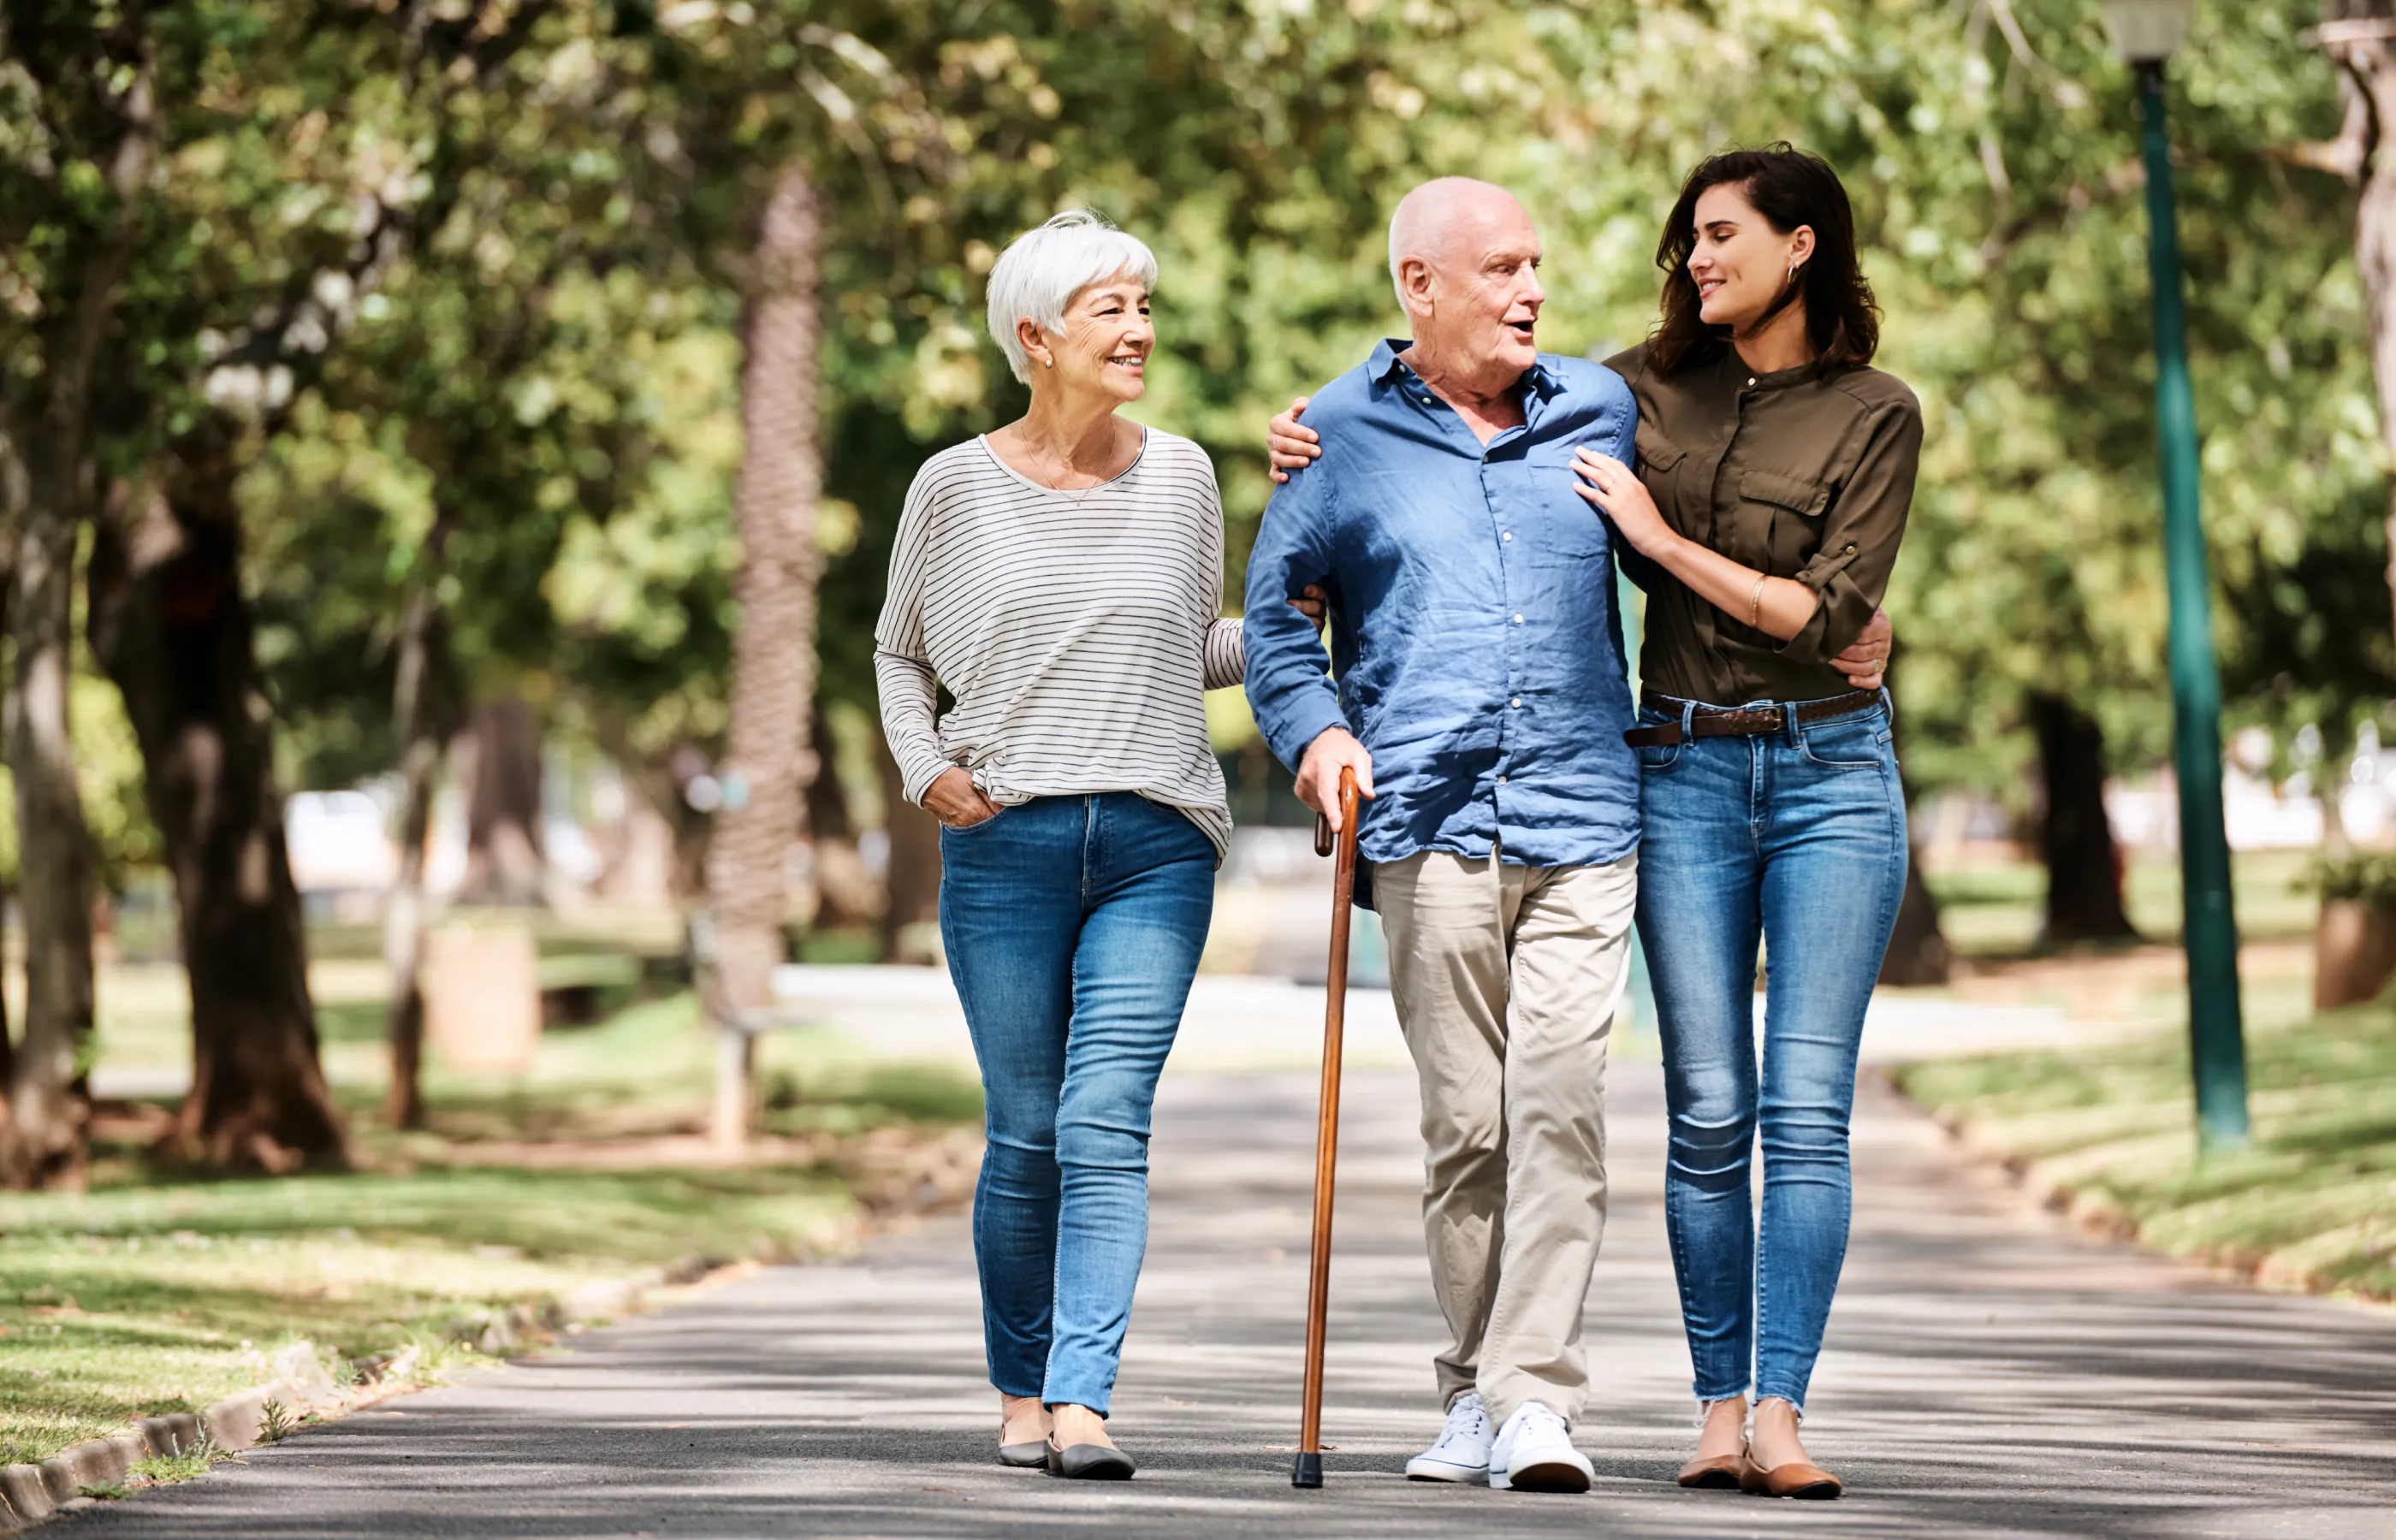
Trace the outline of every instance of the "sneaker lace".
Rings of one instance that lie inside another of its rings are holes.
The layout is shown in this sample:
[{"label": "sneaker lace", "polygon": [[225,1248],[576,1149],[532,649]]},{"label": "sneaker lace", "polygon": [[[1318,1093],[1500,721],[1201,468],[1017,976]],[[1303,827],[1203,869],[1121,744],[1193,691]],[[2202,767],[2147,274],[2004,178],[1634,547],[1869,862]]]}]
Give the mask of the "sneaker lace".
[{"label": "sneaker lace", "polygon": [[1486,1419],[1484,1406],[1476,1393],[1469,1392],[1462,1396],[1449,1408],[1440,1442],[1444,1443],[1452,1440],[1484,1438]]},{"label": "sneaker lace", "polygon": [[1535,1426],[1561,1436],[1568,1434],[1568,1425],[1561,1415],[1541,1402],[1527,1402],[1522,1410],[1525,1432]]}]

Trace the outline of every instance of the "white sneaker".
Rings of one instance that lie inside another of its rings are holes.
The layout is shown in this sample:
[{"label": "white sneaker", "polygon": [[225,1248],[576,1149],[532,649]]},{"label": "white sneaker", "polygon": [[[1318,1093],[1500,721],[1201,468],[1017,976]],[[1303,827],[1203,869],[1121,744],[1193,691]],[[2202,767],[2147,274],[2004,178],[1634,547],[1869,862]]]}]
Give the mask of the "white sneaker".
[{"label": "white sneaker", "polygon": [[1542,1402],[1525,1401],[1506,1420],[1490,1450],[1487,1481],[1493,1489],[1578,1493],[1588,1491],[1594,1472],[1591,1462],[1571,1443],[1567,1422]]},{"label": "white sneaker", "polygon": [[1478,1392],[1468,1391],[1458,1397],[1449,1409],[1442,1435],[1429,1450],[1406,1462],[1405,1474],[1411,1480],[1482,1484],[1489,1480],[1493,1430]]}]

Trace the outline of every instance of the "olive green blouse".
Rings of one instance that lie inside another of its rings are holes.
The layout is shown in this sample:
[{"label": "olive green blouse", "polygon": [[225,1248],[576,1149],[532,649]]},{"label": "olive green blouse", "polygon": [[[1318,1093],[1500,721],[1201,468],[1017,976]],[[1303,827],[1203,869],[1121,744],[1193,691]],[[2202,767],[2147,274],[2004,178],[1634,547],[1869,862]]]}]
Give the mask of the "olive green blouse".
[{"label": "olive green blouse", "polygon": [[1718,705],[1827,697],[1852,688],[1830,661],[1856,640],[1879,606],[1897,557],[1913,492],[1923,430],[1919,404],[1901,380],[1866,365],[1817,376],[1813,366],[1753,375],[1728,346],[1714,361],[1687,361],[1668,378],[1651,369],[1644,343],[1606,362],[1628,381],[1638,402],[1638,471],[1670,526],[1750,568],[1804,584],[1820,596],[1806,628],[1785,644],[1718,609],[1662,572],[1650,577],[1640,670],[1644,691]]}]

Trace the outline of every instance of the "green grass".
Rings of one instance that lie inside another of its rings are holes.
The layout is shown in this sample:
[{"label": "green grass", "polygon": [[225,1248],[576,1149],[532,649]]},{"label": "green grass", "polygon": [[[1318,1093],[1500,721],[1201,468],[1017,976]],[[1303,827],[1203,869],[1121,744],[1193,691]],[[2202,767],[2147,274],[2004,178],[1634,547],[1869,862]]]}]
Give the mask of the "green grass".
[{"label": "green grass", "polygon": [[[1967,955],[2021,955],[2035,949],[2045,888],[2044,870],[2033,862],[1924,873],[1926,882],[1940,903],[1943,932],[1951,947]],[[2246,941],[2283,939],[2310,934],[2318,900],[2299,884],[2314,858],[2311,851],[2240,852],[2233,856],[2234,898],[2242,936]],[[2130,862],[2124,877],[2124,906],[2134,925],[2150,941],[2176,942],[2181,928],[2179,870],[2176,857],[2142,856]]]},{"label": "green grass", "polygon": [[[237,1457],[232,1453],[216,1447],[211,1440],[204,1436],[200,1444],[189,1452],[154,1457],[133,1463],[128,1475],[136,1481],[144,1485],[172,1484],[195,1479],[204,1474],[215,1464]],[[99,1495],[87,1487],[87,1494]],[[128,1488],[118,1494],[129,1494]]]},{"label": "green grass", "polygon": [[[379,1004],[339,998],[323,1007],[326,1055],[363,1169],[280,1178],[204,1179],[157,1164],[142,1143],[97,1146],[87,1194],[0,1195],[0,1463],[39,1459],[140,1416],[196,1409],[267,1379],[273,1351],[300,1337],[345,1359],[418,1344],[436,1364],[494,1312],[697,1254],[724,1259],[832,1246],[854,1229],[846,1137],[900,1124],[932,1137],[979,1114],[979,1091],[969,1076],[944,1069],[882,1064],[832,1034],[785,1031],[760,1041],[759,1066],[769,1132],[808,1137],[804,1164],[781,1167],[628,1169],[511,1164],[523,1146],[587,1148],[695,1133],[704,1125],[715,1042],[689,995],[639,1003],[595,1026],[548,1031],[528,1073],[502,1080],[428,1073],[429,1129],[398,1135],[376,1121],[383,1077]],[[149,975],[137,972],[101,1024],[102,1056],[120,1064],[179,1062],[189,1044],[161,1022]]]},{"label": "green grass", "polygon": [[727,1259],[830,1238],[851,1207],[845,1188],[828,1173],[779,1170],[635,1172],[453,1168],[402,1175],[359,1175],[130,1186],[87,1194],[10,1197],[0,1265],[0,1462],[39,1459],[75,1440],[109,1434],[135,1416],[198,1408],[264,1379],[273,1348],[300,1336],[346,1357],[456,1337],[493,1311],[698,1253]]},{"label": "green grass", "polygon": [[[384,1083],[379,1039],[353,1045],[378,1056],[340,1082],[356,1132],[375,1152],[436,1160],[455,1141],[504,1138],[531,1140],[694,1132],[702,1126],[712,1090],[716,1042],[691,994],[632,1005],[599,1026],[545,1032],[532,1070],[519,1077],[462,1076],[433,1068],[424,1077],[432,1133],[423,1137],[388,1135],[370,1118]],[[765,1034],[758,1042],[756,1063],[766,1132],[850,1134],[890,1123],[951,1122],[978,1119],[981,1109],[979,1086],[968,1074],[944,1067],[880,1062],[838,1035],[801,1029]]]},{"label": "green grass", "polygon": [[2076,1215],[2128,1233],[2162,1251],[2250,1271],[2264,1284],[2384,1299],[2396,1298],[2396,1013],[2384,1003],[2248,1031],[2252,1148],[2245,1152],[2196,1160],[2187,1044],[2178,1032],[2093,1050],[1932,1062],[1905,1068],[1897,1078],[1909,1095],[1964,1123],[1977,1143],[2004,1154],[2069,1201]]}]

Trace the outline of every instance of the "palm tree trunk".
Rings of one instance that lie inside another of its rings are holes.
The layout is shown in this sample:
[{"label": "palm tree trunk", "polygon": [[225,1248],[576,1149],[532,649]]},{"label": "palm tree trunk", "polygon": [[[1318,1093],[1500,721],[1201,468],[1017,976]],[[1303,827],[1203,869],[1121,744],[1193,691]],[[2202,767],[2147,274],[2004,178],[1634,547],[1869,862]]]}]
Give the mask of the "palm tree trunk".
[{"label": "palm tree trunk", "polygon": [[[2347,141],[2339,146],[2344,169],[2360,184],[2356,231],[2357,265],[2364,290],[2372,363],[2379,400],[2383,442],[2390,458],[2396,459],[2396,0],[2323,0],[2323,46],[2343,73],[2349,104]],[[2396,589],[2396,496],[2392,496],[2388,521],[2390,587]]]},{"label": "palm tree trunk", "polygon": [[[785,955],[787,853],[804,831],[804,794],[814,775],[809,716],[817,671],[814,637],[821,554],[814,525],[822,471],[817,419],[820,218],[816,191],[805,168],[793,164],[779,173],[761,221],[747,312],[742,407],[745,445],[735,508],[744,553],[735,588],[741,614],[735,638],[726,755],[717,773],[723,794],[708,857],[709,892],[715,925],[719,986],[726,1002],[739,1009],[764,1006],[770,999],[770,971]],[[720,1103],[714,1131],[720,1140],[737,1139],[745,1130],[745,1105]],[[746,1094],[745,1053],[739,1082]]]}]

